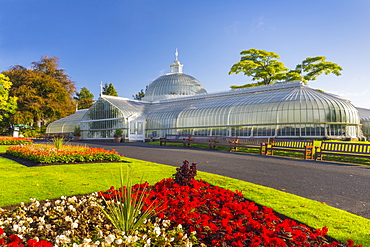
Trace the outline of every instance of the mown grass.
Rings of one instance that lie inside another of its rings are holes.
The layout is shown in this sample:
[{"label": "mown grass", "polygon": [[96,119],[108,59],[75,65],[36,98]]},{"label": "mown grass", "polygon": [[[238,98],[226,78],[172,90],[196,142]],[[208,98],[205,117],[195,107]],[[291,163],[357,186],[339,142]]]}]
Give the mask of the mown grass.
[{"label": "mown grass", "polygon": [[[108,189],[111,185],[120,185],[120,168],[131,167],[130,172],[133,183],[148,181],[151,185],[164,178],[172,177],[176,170],[175,167],[127,158],[122,159],[128,163],[105,163],[62,165],[37,167],[26,167],[17,163],[4,158],[0,158],[0,202],[0,206],[12,205],[28,201],[30,197],[40,200],[50,199],[65,196],[90,193]],[[276,211],[310,226],[316,228],[329,227],[328,235],[343,242],[350,238],[357,244],[370,247],[370,220],[349,213],[318,202],[273,189],[234,179],[203,172],[198,172],[197,179],[202,179],[212,184],[228,189],[242,191],[245,197],[261,205],[271,207]],[[0,145],[0,152],[5,152],[5,147]]]}]

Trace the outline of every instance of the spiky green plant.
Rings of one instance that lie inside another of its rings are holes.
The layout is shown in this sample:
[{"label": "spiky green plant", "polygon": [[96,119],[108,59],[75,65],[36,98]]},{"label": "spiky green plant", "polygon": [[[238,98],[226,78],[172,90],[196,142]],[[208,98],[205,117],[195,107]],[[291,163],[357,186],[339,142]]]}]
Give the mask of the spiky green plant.
[{"label": "spiky green plant", "polygon": [[55,147],[56,148],[59,150],[62,148],[65,143],[65,139],[61,137],[54,137],[52,140]]},{"label": "spiky green plant", "polygon": [[[131,234],[139,227],[144,224],[149,219],[154,216],[158,213],[156,209],[161,205],[154,201],[144,210],[143,210],[145,199],[149,196],[143,192],[138,196],[139,192],[132,192],[132,182],[129,176],[129,173],[127,169],[126,181],[124,184],[122,170],[121,172],[120,181],[121,183],[122,193],[118,193],[115,200],[107,200],[103,197],[106,207],[100,206],[100,208],[109,221],[113,224],[115,228],[121,230],[127,234]],[[143,189],[143,191],[147,190],[146,185]]]}]

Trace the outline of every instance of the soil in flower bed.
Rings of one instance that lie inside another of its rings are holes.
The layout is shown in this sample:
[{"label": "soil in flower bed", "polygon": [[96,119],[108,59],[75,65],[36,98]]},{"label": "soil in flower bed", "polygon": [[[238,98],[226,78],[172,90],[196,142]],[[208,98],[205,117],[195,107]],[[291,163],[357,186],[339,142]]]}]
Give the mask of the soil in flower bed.
[{"label": "soil in flower bed", "polygon": [[78,164],[97,163],[130,163],[126,161],[97,161],[79,162],[75,162],[65,163],[61,162],[47,163],[40,163],[33,161],[17,157],[10,155],[6,153],[0,153],[0,157],[1,157],[15,161],[20,164],[29,167],[45,166],[54,165],[59,165]]}]

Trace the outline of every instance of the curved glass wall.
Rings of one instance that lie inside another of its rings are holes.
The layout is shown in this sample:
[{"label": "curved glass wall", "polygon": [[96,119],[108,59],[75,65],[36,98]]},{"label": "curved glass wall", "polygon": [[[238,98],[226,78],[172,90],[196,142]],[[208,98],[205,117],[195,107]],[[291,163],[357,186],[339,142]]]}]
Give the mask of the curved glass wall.
[{"label": "curved glass wall", "polygon": [[128,137],[128,122],[130,119],[132,117],[140,115],[143,111],[144,106],[142,104],[122,98],[110,96],[103,95],[84,115],[81,122],[81,135],[82,139],[88,139],[113,138],[116,129],[122,129],[124,132],[124,137]]},{"label": "curved glass wall", "polygon": [[370,140],[370,109],[361,108],[357,108],[360,114],[361,119],[362,129],[363,135],[367,138],[365,139]]},{"label": "curved glass wall", "polygon": [[357,109],[348,102],[328,94],[320,92],[304,86],[300,83],[277,84],[269,86],[244,89],[231,92],[169,100],[153,104],[147,119],[147,126],[148,132],[155,129],[167,129],[165,133],[172,133],[214,135],[254,136],[287,137],[340,138],[357,137],[360,121]]},{"label": "curved glass wall", "polygon": [[51,123],[47,126],[46,133],[50,134],[61,133],[72,133],[74,130],[76,126],[80,126],[80,123],[84,114],[87,112],[87,108],[83,110],[78,110],[76,113],[64,118],[58,120]]},{"label": "curved glass wall", "polygon": [[[291,82],[211,94],[201,94],[177,98],[166,99],[153,103],[132,100],[110,96],[103,96],[87,111],[79,117],[82,133],[82,138],[86,139],[113,138],[115,129],[123,129],[126,138],[141,134],[145,128],[145,138],[158,138],[168,134],[218,135],[223,136],[258,137],[297,138],[326,138],[331,139],[356,138],[362,138],[359,110],[347,101],[332,95],[315,90],[305,86],[299,82]],[[63,120],[58,120],[47,127],[51,131],[62,125]],[[370,133],[370,121],[362,120],[365,135],[367,127]],[[131,126],[136,126],[136,130]]]}]

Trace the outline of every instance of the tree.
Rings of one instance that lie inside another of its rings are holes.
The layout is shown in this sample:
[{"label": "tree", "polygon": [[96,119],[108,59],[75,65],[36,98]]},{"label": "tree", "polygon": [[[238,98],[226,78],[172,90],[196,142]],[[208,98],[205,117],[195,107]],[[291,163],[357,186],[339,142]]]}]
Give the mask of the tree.
[{"label": "tree", "polygon": [[148,85],[147,85],[144,93],[144,89],[140,89],[142,90],[137,93],[138,94],[132,95],[133,99],[138,100],[143,100],[141,99],[145,97],[146,90],[148,89]]},{"label": "tree", "polygon": [[3,74],[0,74],[0,121],[4,126],[1,127],[5,127],[5,122],[7,122],[3,120],[10,117],[8,116],[15,113],[17,106],[17,97],[11,96],[9,95],[9,91],[12,85],[12,83],[8,77]]},{"label": "tree", "polygon": [[234,74],[244,73],[244,75],[251,76],[253,81],[258,81],[256,83],[239,86],[232,85],[231,88],[239,88],[250,87],[260,85],[265,85],[282,82],[300,80],[305,83],[308,81],[316,80],[317,77],[323,73],[327,75],[331,73],[339,76],[342,69],[339,65],[331,62],[326,62],[326,58],[321,56],[307,58],[300,64],[298,64],[294,70],[287,69],[283,63],[277,60],[281,57],[273,52],[268,52],[263,50],[252,49],[248,50],[245,50],[240,53],[242,56],[239,62],[234,64],[231,68],[229,74]]},{"label": "tree", "polygon": [[286,75],[286,81],[292,81],[301,80],[305,83],[308,81],[313,81],[317,79],[317,77],[323,73],[327,75],[331,73],[337,76],[341,75],[342,67],[335,63],[327,62],[325,57],[321,56],[314,57],[309,57],[302,61],[302,63],[297,65],[295,69],[290,71]]},{"label": "tree", "polygon": [[13,82],[13,86],[10,90],[10,95],[14,97],[18,97],[18,109],[12,116],[12,122],[15,124],[26,124],[32,126],[39,127],[48,123],[67,116],[75,112],[75,106],[73,96],[75,87],[74,82],[69,79],[64,70],[58,68],[58,58],[54,57],[50,58],[46,57],[42,57],[41,61],[32,63],[31,70],[19,65],[11,67],[8,71],[3,72]]},{"label": "tree", "polygon": [[103,90],[102,94],[104,95],[117,96],[118,98],[118,94],[113,84],[111,82],[109,85],[106,83],[103,88]]},{"label": "tree", "polygon": [[242,56],[240,62],[234,64],[231,68],[229,74],[234,74],[244,73],[244,75],[251,76],[253,81],[259,80],[256,85],[267,85],[272,83],[277,80],[281,80],[281,72],[289,70],[282,63],[276,59],[280,59],[280,56],[273,52],[269,52],[261,50],[253,49],[245,50],[240,53]]},{"label": "tree", "polygon": [[89,108],[93,105],[94,101],[94,96],[86,87],[82,87],[80,91],[80,93],[76,93],[76,97],[74,97],[77,101],[78,110],[79,109],[85,109]]}]

